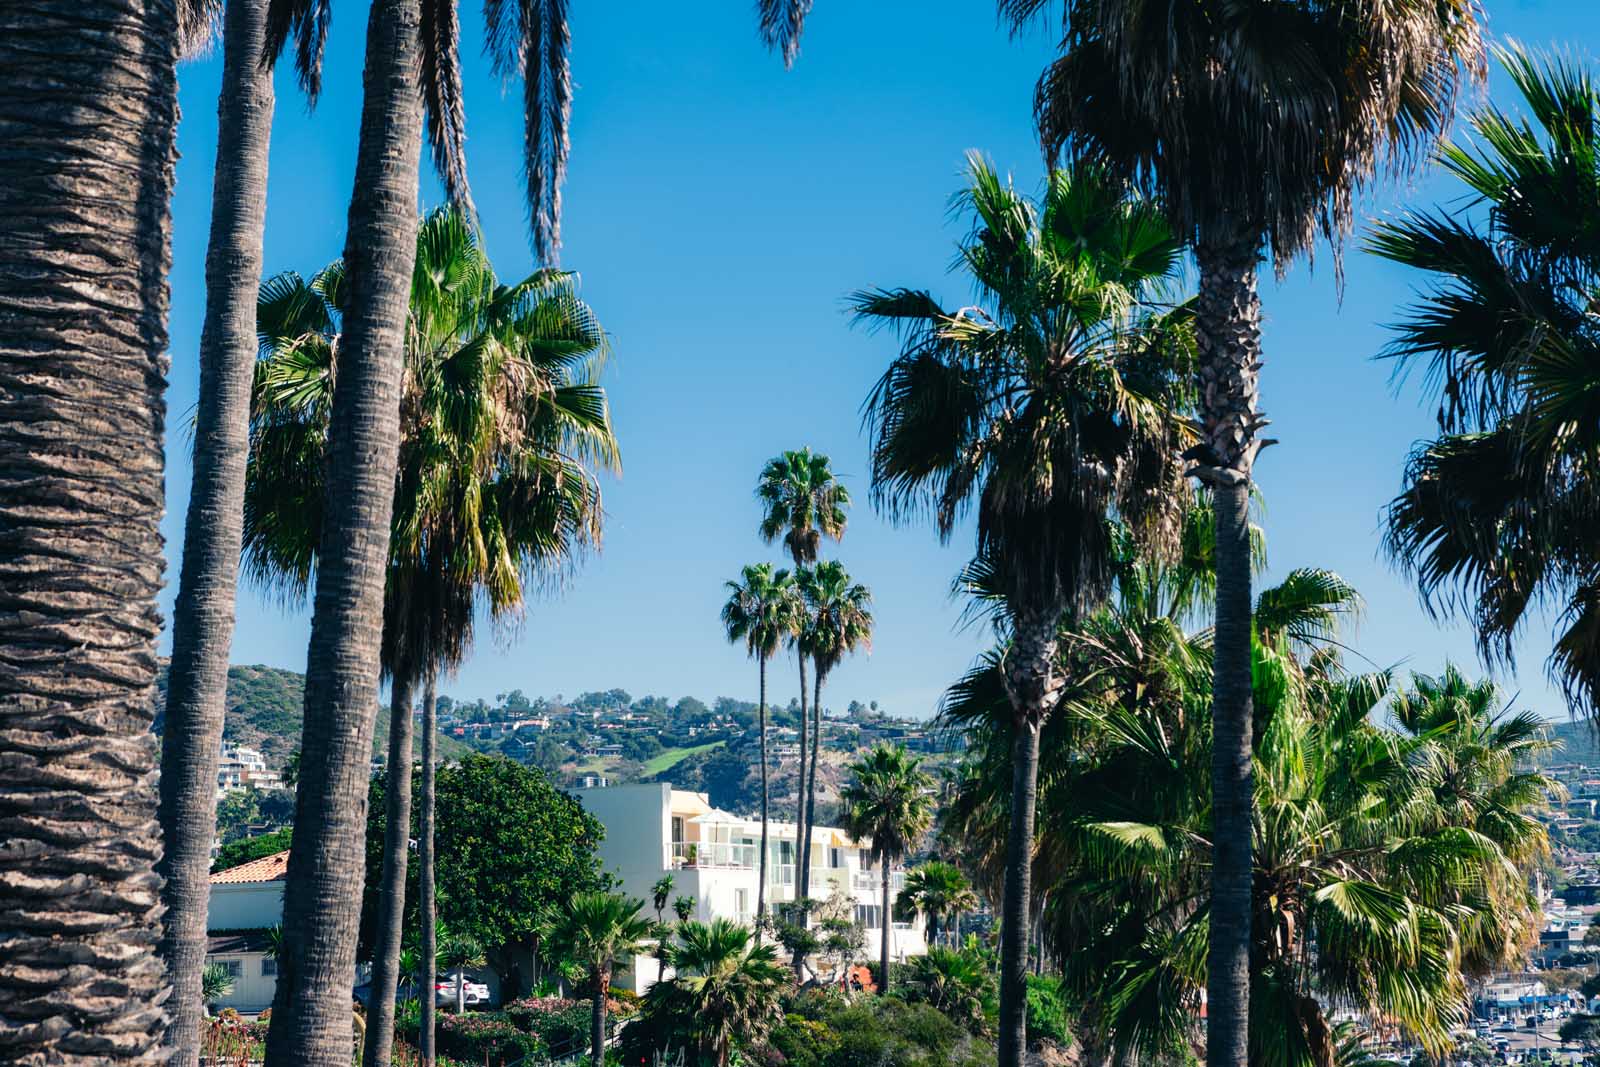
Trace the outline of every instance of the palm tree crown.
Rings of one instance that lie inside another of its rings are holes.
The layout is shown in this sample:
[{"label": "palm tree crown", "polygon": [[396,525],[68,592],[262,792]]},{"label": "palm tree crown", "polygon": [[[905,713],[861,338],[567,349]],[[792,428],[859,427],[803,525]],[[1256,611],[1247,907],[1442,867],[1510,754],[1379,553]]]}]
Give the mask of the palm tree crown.
[{"label": "palm tree crown", "polygon": [[[385,609],[384,667],[416,677],[428,666],[453,667],[470,646],[475,612],[481,607],[496,620],[519,612],[530,585],[558,581],[580,553],[600,541],[602,510],[595,469],[617,469],[617,451],[604,390],[595,382],[607,341],[591,310],[578,299],[573,275],[542,270],[512,285],[499,284],[471,226],[460,212],[445,208],[426,217],[420,230],[408,328],[399,461]],[[280,275],[264,283],[259,318],[263,356],[257,372],[245,517],[246,570],[257,579],[301,595],[311,583],[323,509],[323,467],[345,290],[343,268],[337,262],[307,282],[295,274]]]},{"label": "palm tree crown", "polygon": [[927,922],[930,943],[954,916],[977,907],[978,900],[965,875],[954,864],[940,860],[931,860],[907,871],[904,884],[896,901],[896,910],[905,914],[921,914]]},{"label": "palm tree crown", "polygon": [[707,923],[686,922],[677,929],[677,942],[671,946],[666,958],[677,974],[652,988],[647,996],[648,1007],[659,1010],[665,1007],[670,1015],[687,1021],[687,1031],[698,1044],[703,1057],[717,1067],[726,1067],[735,1040],[759,1042],[779,1015],[780,998],[788,972],[777,962],[775,946],[758,942],[751,931],[724,918]]},{"label": "palm tree crown", "polygon": [[904,345],[869,397],[866,410],[872,438],[873,497],[897,519],[932,511],[941,537],[949,538],[963,512],[976,505],[979,554],[990,560],[1015,607],[1056,617],[1067,607],[1098,603],[1110,581],[1104,517],[1115,506],[1138,518],[1157,518],[1177,477],[1177,426],[1170,413],[1184,404],[1181,384],[1190,353],[1182,315],[1160,314],[1151,306],[1175,271],[1181,246],[1151,203],[1125,200],[1121,188],[1091,171],[1054,171],[1041,205],[1035,207],[976,154],[969,161],[969,184],[957,199],[976,219],[957,260],[978,293],[980,304],[947,312],[926,290],[882,289],[859,292],[852,298],[858,321],[899,331]]},{"label": "palm tree crown", "polygon": [[786,451],[768,462],[759,476],[756,495],[764,510],[758,532],[769,545],[781,537],[797,567],[817,560],[822,538],[841,539],[847,522],[846,510],[851,501],[849,492],[832,472],[829,457],[804,449]]},{"label": "palm tree crown", "polygon": [[886,866],[903,859],[931,824],[933,811],[931,793],[932,780],[920,767],[921,761],[902,747],[879,742],[860,760],[849,765],[850,781],[841,792],[845,828],[852,837],[866,842],[865,851],[872,862]]},{"label": "palm tree crown", "polygon": [[1513,48],[1499,54],[1523,100],[1524,118],[1487,105],[1470,116],[1476,146],[1448,144],[1441,153],[1442,167],[1466,186],[1467,201],[1458,212],[1413,212],[1378,225],[1370,245],[1379,256],[1429,273],[1429,283],[1397,327],[1389,352],[1403,372],[1423,365],[1426,385],[1437,391],[1440,437],[1415,449],[1404,474],[1404,488],[1387,510],[1387,547],[1392,557],[1414,576],[1426,607],[1441,614],[1465,613],[1475,629],[1481,654],[1493,663],[1511,663],[1516,635],[1533,618],[1532,604],[1557,604],[1555,644],[1546,669],[1574,707],[1591,715],[1600,709],[1600,559],[1590,534],[1599,505],[1596,457],[1600,439],[1592,413],[1599,395],[1589,371],[1600,347],[1592,300],[1600,269],[1592,238],[1600,229],[1600,95],[1589,72]]},{"label": "palm tree crown", "polygon": [[721,618],[729,640],[744,643],[751,658],[766,660],[774,656],[785,639],[796,632],[803,609],[798,586],[789,571],[764,563],[745,566],[741,571],[741,580],[726,582],[729,597],[722,609]]},{"label": "palm tree crown", "polygon": [[816,666],[819,680],[830,672],[846,655],[860,648],[870,649],[873,618],[870,609],[871,593],[864,585],[854,583],[841,563],[831,559],[799,572],[799,586],[807,608],[803,641]]}]

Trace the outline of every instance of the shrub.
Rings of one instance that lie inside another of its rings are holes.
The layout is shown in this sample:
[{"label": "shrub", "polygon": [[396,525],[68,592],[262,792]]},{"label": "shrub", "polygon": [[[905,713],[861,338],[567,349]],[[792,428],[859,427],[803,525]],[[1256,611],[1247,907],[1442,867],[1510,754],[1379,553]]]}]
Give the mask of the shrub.
[{"label": "shrub", "polygon": [[440,1054],[493,1067],[503,1067],[520,1059],[545,1053],[546,1045],[539,1035],[522,1030],[502,1013],[444,1014],[437,1016],[437,1047]]},{"label": "shrub", "polygon": [[1046,1039],[1062,1045],[1069,1045],[1072,1039],[1067,1009],[1059,980],[1048,976],[1028,975],[1026,992],[1027,1037],[1030,1044],[1040,1039]]}]

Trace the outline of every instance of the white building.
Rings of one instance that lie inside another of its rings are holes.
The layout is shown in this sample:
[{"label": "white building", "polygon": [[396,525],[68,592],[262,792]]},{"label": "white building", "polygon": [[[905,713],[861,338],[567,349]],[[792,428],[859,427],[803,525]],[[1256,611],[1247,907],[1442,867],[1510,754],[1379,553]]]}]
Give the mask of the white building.
[{"label": "white building", "polygon": [[[695,898],[694,918],[703,922],[720,917],[751,925],[755,918],[761,826],[759,818],[740,816],[713,808],[705,794],[676,790],[662,782],[577,791],[581,802],[606,828],[599,850],[602,867],[620,878],[622,892],[650,901],[653,885],[667,873],[674,878],[673,895]],[[881,870],[870,865],[862,845],[835,827],[816,826],[811,834],[811,898],[827,901],[837,890],[855,902],[855,916],[866,932],[865,958],[878,959],[883,931]],[[798,831],[794,823],[769,820],[767,905],[795,900]],[[899,960],[927,951],[920,923],[889,923],[891,956]],[[891,900],[903,885],[904,870],[891,870]]]},{"label": "white building", "polygon": [[262,754],[257,750],[243,746],[225,746],[219,763],[217,785],[219,795],[229,791],[251,787],[262,789],[281,788],[283,783],[279,772],[269,769]]},{"label": "white building", "polygon": [[233,990],[217,1002],[217,1007],[231,1007],[243,1013],[258,1013],[271,1006],[276,985],[277,961],[271,947],[269,930],[281,924],[285,880],[289,854],[287,850],[213,874],[210,880],[207,963],[217,963],[229,971],[233,979]]}]

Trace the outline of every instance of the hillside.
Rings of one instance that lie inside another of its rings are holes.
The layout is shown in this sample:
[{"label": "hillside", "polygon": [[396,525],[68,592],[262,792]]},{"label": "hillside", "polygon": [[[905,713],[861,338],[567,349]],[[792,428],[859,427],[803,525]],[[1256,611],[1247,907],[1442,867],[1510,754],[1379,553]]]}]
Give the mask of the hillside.
[{"label": "hillside", "polygon": [[[226,743],[251,747],[260,750],[270,766],[280,767],[299,746],[304,696],[304,678],[301,673],[262,665],[229,667],[224,738]],[[162,728],[167,687],[167,669],[164,663],[157,679],[156,733]],[[439,754],[442,759],[454,759],[471,752],[471,748],[452,738],[440,736]],[[387,742],[387,707],[374,710],[378,721],[373,750],[379,754]]]},{"label": "hillside", "polygon": [[1594,724],[1584,720],[1551,722],[1552,735],[1564,745],[1560,751],[1550,754],[1545,763],[1575,763],[1600,768],[1600,732]]}]

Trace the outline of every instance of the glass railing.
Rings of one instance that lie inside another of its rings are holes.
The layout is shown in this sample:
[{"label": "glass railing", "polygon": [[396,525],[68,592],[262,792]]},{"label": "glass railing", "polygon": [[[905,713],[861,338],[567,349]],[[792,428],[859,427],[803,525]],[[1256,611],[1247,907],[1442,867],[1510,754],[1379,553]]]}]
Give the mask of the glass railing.
[{"label": "glass railing", "polygon": [[723,867],[752,868],[756,867],[759,854],[759,846],[714,842],[674,842],[672,846],[672,862],[674,867],[703,868]]}]

